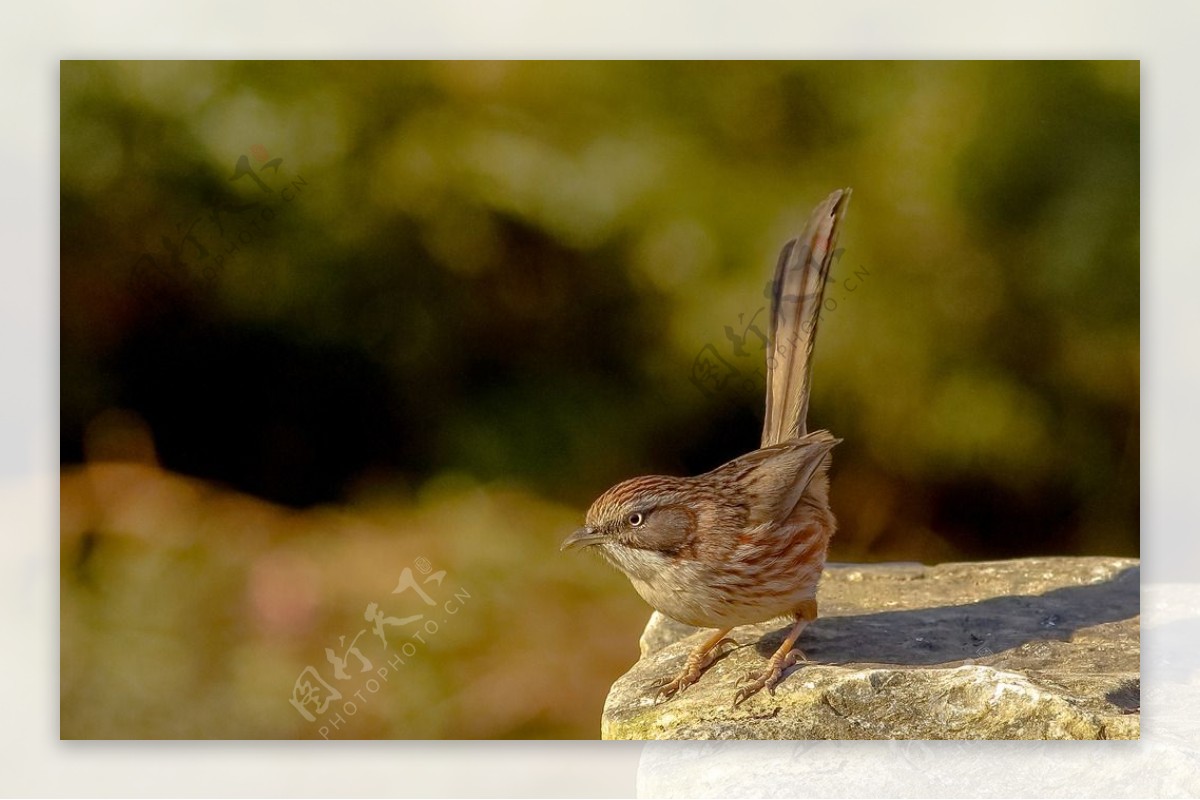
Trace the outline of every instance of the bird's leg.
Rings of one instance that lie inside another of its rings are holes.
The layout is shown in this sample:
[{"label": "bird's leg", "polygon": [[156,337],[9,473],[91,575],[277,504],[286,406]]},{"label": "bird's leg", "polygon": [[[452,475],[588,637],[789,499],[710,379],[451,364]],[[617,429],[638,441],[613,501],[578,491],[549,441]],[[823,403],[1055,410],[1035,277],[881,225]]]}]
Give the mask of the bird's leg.
[{"label": "bird's leg", "polygon": [[687,658],[683,668],[677,677],[660,687],[657,696],[660,701],[667,699],[679,693],[698,680],[702,673],[713,661],[719,653],[720,646],[727,643],[736,645],[735,641],[725,636],[732,628],[724,628],[717,631],[696,648],[692,652]]},{"label": "bird's leg", "polygon": [[783,672],[799,661],[808,661],[799,649],[793,649],[796,641],[806,626],[817,618],[817,604],[815,599],[805,602],[795,613],[796,621],[788,635],[780,646],[768,661],[763,670],[756,675],[747,675],[747,684],[739,689],[733,701],[735,707],[765,687],[772,696],[775,692],[775,686],[780,682]]}]

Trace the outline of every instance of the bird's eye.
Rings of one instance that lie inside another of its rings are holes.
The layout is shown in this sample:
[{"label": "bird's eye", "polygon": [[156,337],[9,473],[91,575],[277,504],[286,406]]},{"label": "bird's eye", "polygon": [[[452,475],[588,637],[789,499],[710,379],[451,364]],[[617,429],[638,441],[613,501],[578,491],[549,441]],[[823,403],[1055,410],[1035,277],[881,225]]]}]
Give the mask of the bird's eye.
[{"label": "bird's eye", "polygon": [[645,515],[640,512],[636,512],[629,515],[628,522],[632,527],[639,527],[644,523]]}]

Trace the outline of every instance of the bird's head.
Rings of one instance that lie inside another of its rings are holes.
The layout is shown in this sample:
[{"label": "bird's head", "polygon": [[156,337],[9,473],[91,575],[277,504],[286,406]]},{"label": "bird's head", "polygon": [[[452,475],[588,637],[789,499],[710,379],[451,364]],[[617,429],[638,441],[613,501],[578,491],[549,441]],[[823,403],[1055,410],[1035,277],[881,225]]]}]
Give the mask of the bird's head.
[{"label": "bird's head", "polygon": [[609,561],[631,577],[647,578],[661,558],[678,554],[692,542],[697,526],[697,512],[685,502],[694,479],[662,476],[644,476],[619,483],[602,494],[590,507],[585,518],[585,526],[572,533],[561,545],[562,550],[597,547]]}]

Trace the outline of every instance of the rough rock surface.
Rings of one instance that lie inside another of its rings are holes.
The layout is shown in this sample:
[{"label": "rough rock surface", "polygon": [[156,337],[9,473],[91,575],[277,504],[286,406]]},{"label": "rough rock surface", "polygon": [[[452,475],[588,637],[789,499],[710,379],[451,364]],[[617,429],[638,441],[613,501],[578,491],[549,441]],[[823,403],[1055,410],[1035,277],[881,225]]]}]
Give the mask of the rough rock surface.
[{"label": "rough rock surface", "polygon": [[654,687],[674,677],[688,653],[705,634],[654,613],[641,639],[641,660],[613,685],[605,705],[601,730],[604,739],[1131,739],[1139,737],[1139,562],[1134,559],[1079,557],[946,564],[930,567],[917,564],[828,565],[818,594],[822,617],[805,631],[798,644],[810,661],[791,668],[772,696],[764,690],[735,709],[731,704],[740,680],[773,652],[789,629],[786,619],[735,629],[732,636],[740,643],[678,697],[656,704]]}]

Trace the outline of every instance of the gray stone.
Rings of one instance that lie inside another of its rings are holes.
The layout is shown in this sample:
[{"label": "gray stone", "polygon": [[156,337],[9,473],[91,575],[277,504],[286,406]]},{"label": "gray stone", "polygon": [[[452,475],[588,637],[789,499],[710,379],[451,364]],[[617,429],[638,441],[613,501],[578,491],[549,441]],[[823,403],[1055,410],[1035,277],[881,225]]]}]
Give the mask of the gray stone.
[{"label": "gray stone", "polygon": [[654,687],[674,677],[687,654],[707,634],[654,614],[641,638],[642,659],[613,685],[605,705],[601,732],[605,739],[1131,739],[1139,737],[1139,562],[1135,559],[1080,557],[947,564],[931,567],[916,564],[828,565],[818,594],[822,617],[805,631],[798,644],[811,662],[791,668],[772,696],[764,690],[735,709],[731,706],[739,681],[749,672],[759,670],[790,627],[785,619],[736,629],[732,635],[741,645],[717,661],[696,684],[668,702],[656,702]]}]

